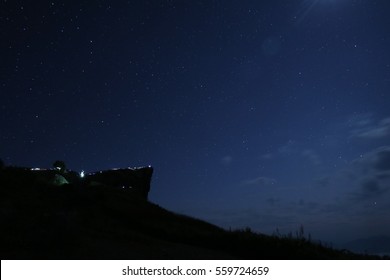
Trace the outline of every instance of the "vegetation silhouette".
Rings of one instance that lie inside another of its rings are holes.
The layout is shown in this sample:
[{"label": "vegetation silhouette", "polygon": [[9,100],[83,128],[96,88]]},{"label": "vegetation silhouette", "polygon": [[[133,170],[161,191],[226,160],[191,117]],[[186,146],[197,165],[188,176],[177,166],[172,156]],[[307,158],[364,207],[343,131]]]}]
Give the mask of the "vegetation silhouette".
[{"label": "vegetation silhouette", "polygon": [[[336,250],[318,243],[312,242],[310,237],[305,236],[303,226],[297,231],[296,236],[290,235],[286,236],[276,233],[271,236],[255,232],[248,228],[237,230],[226,230],[204,221],[169,211],[126,190],[105,184],[86,184],[81,180],[67,180],[71,183],[57,185],[51,180],[37,180],[35,173],[28,168],[6,166],[0,170],[0,187],[2,236],[0,243],[0,259],[378,259],[378,256],[361,255],[341,250]],[[51,176],[49,171],[39,176]]]},{"label": "vegetation silhouette", "polygon": [[62,173],[66,171],[66,166],[65,162],[60,160],[56,160],[53,164],[53,166],[56,170],[57,169],[62,172]]}]

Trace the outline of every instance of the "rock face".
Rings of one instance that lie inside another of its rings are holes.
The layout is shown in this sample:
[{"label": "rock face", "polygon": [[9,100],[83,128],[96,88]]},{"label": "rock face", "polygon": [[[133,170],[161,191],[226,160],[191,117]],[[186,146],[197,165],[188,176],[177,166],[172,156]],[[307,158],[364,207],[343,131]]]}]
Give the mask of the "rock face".
[{"label": "rock face", "polygon": [[150,187],[151,180],[153,172],[153,168],[150,166],[147,167],[135,168],[113,169],[86,174],[83,180],[86,183],[90,185],[104,185],[122,189],[133,193],[137,196],[143,199],[147,200]]}]

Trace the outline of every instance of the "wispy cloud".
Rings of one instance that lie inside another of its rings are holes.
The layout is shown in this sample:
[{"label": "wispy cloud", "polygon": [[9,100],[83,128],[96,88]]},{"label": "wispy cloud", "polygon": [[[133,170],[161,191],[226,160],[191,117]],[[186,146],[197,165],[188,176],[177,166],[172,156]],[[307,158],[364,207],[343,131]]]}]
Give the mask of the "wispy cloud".
[{"label": "wispy cloud", "polygon": [[322,162],[321,158],[317,152],[315,150],[302,147],[301,147],[294,141],[290,140],[285,144],[281,146],[273,153],[268,153],[261,156],[260,159],[265,160],[270,160],[288,156],[300,156],[304,158],[314,165],[320,165]]},{"label": "wispy cloud", "polygon": [[290,140],[287,143],[279,147],[273,152],[269,152],[261,156],[260,159],[265,160],[269,160],[277,158],[281,156],[286,156],[291,155],[297,153],[297,149],[296,144],[294,141]]},{"label": "wispy cloud", "polygon": [[233,157],[229,155],[227,155],[222,158],[221,159],[221,163],[226,166],[230,165],[233,161]]},{"label": "wispy cloud", "polygon": [[350,132],[351,137],[355,138],[366,139],[380,139],[390,137],[390,117],[385,118],[374,124],[370,116],[365,119],[361,119],[351,123],[352,128]]},{"label": "wispy cloud", "polygon": [[278,153],[281,154],[286,154],[288,155],[292,153],[296,152],[295,142],[291,140],[289,140],[286,144],[278,148]]},{"label": "wispy cloud", "polygon": [[258,177],[256,178],[243,181],[243,185],[254,186],[261,186],[259,187],[267,186],[271,186],[276,184],[277,183],[276,179],[267,177]]},{"label": "wispy cloud", "polygon": [[259,158],[266,160],[269,160],[274,158],[274,154],[270,153],[268,153],[263,155]]},{"label": "wispy cloud", "polygon": [[303,151],[302,151],[301,155],[305,158],[309,160],[313,165],[320,165],[322,162],[319,155],[314,151],[312,150],[308,149]]}]

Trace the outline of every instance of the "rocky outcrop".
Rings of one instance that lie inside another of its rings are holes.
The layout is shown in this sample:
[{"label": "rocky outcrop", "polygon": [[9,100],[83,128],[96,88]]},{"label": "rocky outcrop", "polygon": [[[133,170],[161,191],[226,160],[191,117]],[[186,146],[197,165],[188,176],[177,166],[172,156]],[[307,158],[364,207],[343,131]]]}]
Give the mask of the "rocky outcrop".
[{"label": "rocky outcrop", "polygon": [[86,184],[91,185],[104,185],[116,188],[119,188],[132,193],[137,196],[143,199],[147,200],[150,187],[151,180],[153,172],[153,168],[150,166],[146,167],[134,168],[114,169],[108,170],[92,173],[86,174],[83,180]]},{"label": "rocky outcrop", "polygon": [[6,167],[0,170],[0,182],[4,185],[45,185],[60,186],[69,184],[80,187],[92,186],[105,186],[120,189],[124,191],[132,193],[136,197],[147,200],[153,171],[153,167],[149,166],[148,167],[113,169],[86,174],[82,176],[80,173],[74,171],[68,170],[63,171],[56,169],[24,168],[22,167]]}]

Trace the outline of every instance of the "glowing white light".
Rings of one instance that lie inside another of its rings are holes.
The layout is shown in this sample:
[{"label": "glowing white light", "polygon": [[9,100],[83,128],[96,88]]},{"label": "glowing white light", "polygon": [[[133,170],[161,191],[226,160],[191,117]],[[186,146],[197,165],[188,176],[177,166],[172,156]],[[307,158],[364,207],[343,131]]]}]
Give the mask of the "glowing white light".
[{"label": "glowing white light", "polygon": [[31,168],[32,171],[36,171],[41,170],[40,168]]},{"label": "glowing white light", "polygon": [[80,172],[80,177],[83,178],[84,178],[85,174],[85,172],[83,171]]}]

